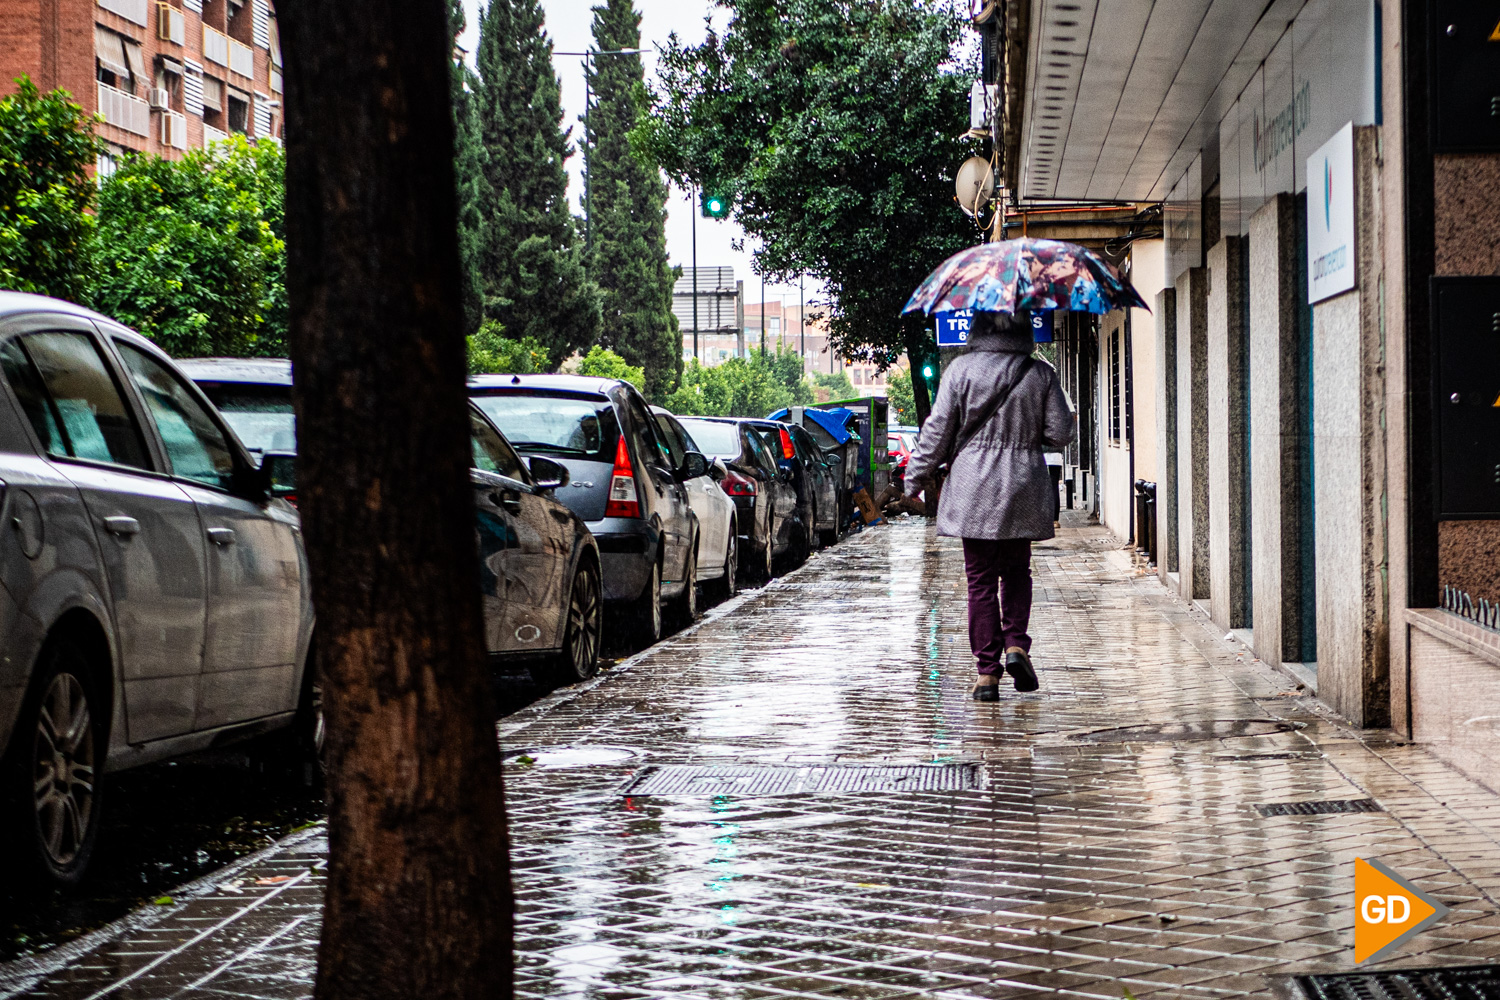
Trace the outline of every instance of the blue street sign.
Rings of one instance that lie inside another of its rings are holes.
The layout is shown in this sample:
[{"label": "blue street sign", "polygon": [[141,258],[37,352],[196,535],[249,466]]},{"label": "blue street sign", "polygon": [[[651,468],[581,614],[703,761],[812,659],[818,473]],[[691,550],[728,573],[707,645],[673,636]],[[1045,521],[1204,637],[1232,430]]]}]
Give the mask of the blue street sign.
[{"label": "blue street sign", "polygon": [[952,346],[964,346],[967,342],[973,310],[936,313],[936,338],[939,347]]},{"label": "blue street sign", "polygon": [[1049,343],[1054,341],[1054,332],[1053,311],[1036,311],[1031,314],[1031,320],[1035,343]]}]

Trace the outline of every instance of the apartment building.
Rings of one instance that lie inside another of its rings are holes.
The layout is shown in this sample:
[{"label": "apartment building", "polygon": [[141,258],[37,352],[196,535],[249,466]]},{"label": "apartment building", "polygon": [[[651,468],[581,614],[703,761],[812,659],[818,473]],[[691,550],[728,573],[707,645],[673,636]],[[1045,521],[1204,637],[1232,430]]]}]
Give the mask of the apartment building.
[{"label": "apartment building", "polygon": [[255,139],[282,140],[282,61],[275,7],[270,0],[0,0],[0,92],[13,91],[16,78],[26,73],[43,91],[64,88],[89,112],[102,116],[99,132],[111,150],[101,159],[100,170],[108,173],[116,155],[132,150],[173,158],[236,133]]}]

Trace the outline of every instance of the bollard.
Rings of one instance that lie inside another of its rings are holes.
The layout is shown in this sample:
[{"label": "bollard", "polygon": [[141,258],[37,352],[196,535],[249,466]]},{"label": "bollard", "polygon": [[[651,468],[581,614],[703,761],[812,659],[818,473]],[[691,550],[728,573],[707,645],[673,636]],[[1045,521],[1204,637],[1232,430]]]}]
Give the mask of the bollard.
[{"label": "bollard", "polygon": [[1155,505],[1156,483],[1136,479],[1134,486],[1136,509],[1136,547],[1153,564],[1157,561],[1156,540]]}]

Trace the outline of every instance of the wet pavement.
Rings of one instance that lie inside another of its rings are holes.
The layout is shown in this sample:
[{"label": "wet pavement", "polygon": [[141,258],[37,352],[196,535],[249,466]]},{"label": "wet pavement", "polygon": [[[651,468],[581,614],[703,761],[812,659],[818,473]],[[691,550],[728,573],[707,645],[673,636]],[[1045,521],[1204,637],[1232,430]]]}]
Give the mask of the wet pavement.
[{"label": "wet pavement", "polygon": [[[1036,546],[1036,658],[1042,691],[985,705],[971,701],[960,549],[919,520],[868,531],[818,556],[803,570],[711,612],[700,625],[622,664],[594,683],[547,696],[502,721],[519,901],[518,996],[581,998],[818,998],[1207,997],[1273,994],[1287,975],[1352,969],[1353,858],[1376,858],[1455,909],[1379,967],[1469,963],[1500,958],[1500,799],[1415,745],[1343,726],[1148,577],[1100,529],[1071,524],[1057,541]],[[317,826],[175,893],[173,902],[27,962],[0,965],[0,997],[305,997],[311,989],[325,843]],[[1358,802],[1335,813],[1276,815],[1284,803]]]}]

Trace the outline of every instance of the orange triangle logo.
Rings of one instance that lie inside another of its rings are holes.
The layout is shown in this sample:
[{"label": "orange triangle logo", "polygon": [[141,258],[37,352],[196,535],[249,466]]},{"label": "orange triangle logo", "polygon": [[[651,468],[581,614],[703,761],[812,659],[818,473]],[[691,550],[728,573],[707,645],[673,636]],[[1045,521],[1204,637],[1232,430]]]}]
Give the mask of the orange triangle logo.
[{"label": "orange triangle logo", "polygon": [[1498,24],[1488,40],[1492,42],[1500,42],[1500,24]]},{"label": "orange triangle logo", "polygon": [[1355,859],[1355,892],[1356,914],[1355,939],[1355,962],[1361,963],[1378,956],[1434,923],[1449,912],[1449,908],[1432,897],[1417,890],[1379,862]]},{"label": "orange triangle logo", "polygon": [[1500,408],[1500,397],[1497,397],[1496,401],[1493,405],[1494,408]]}]

